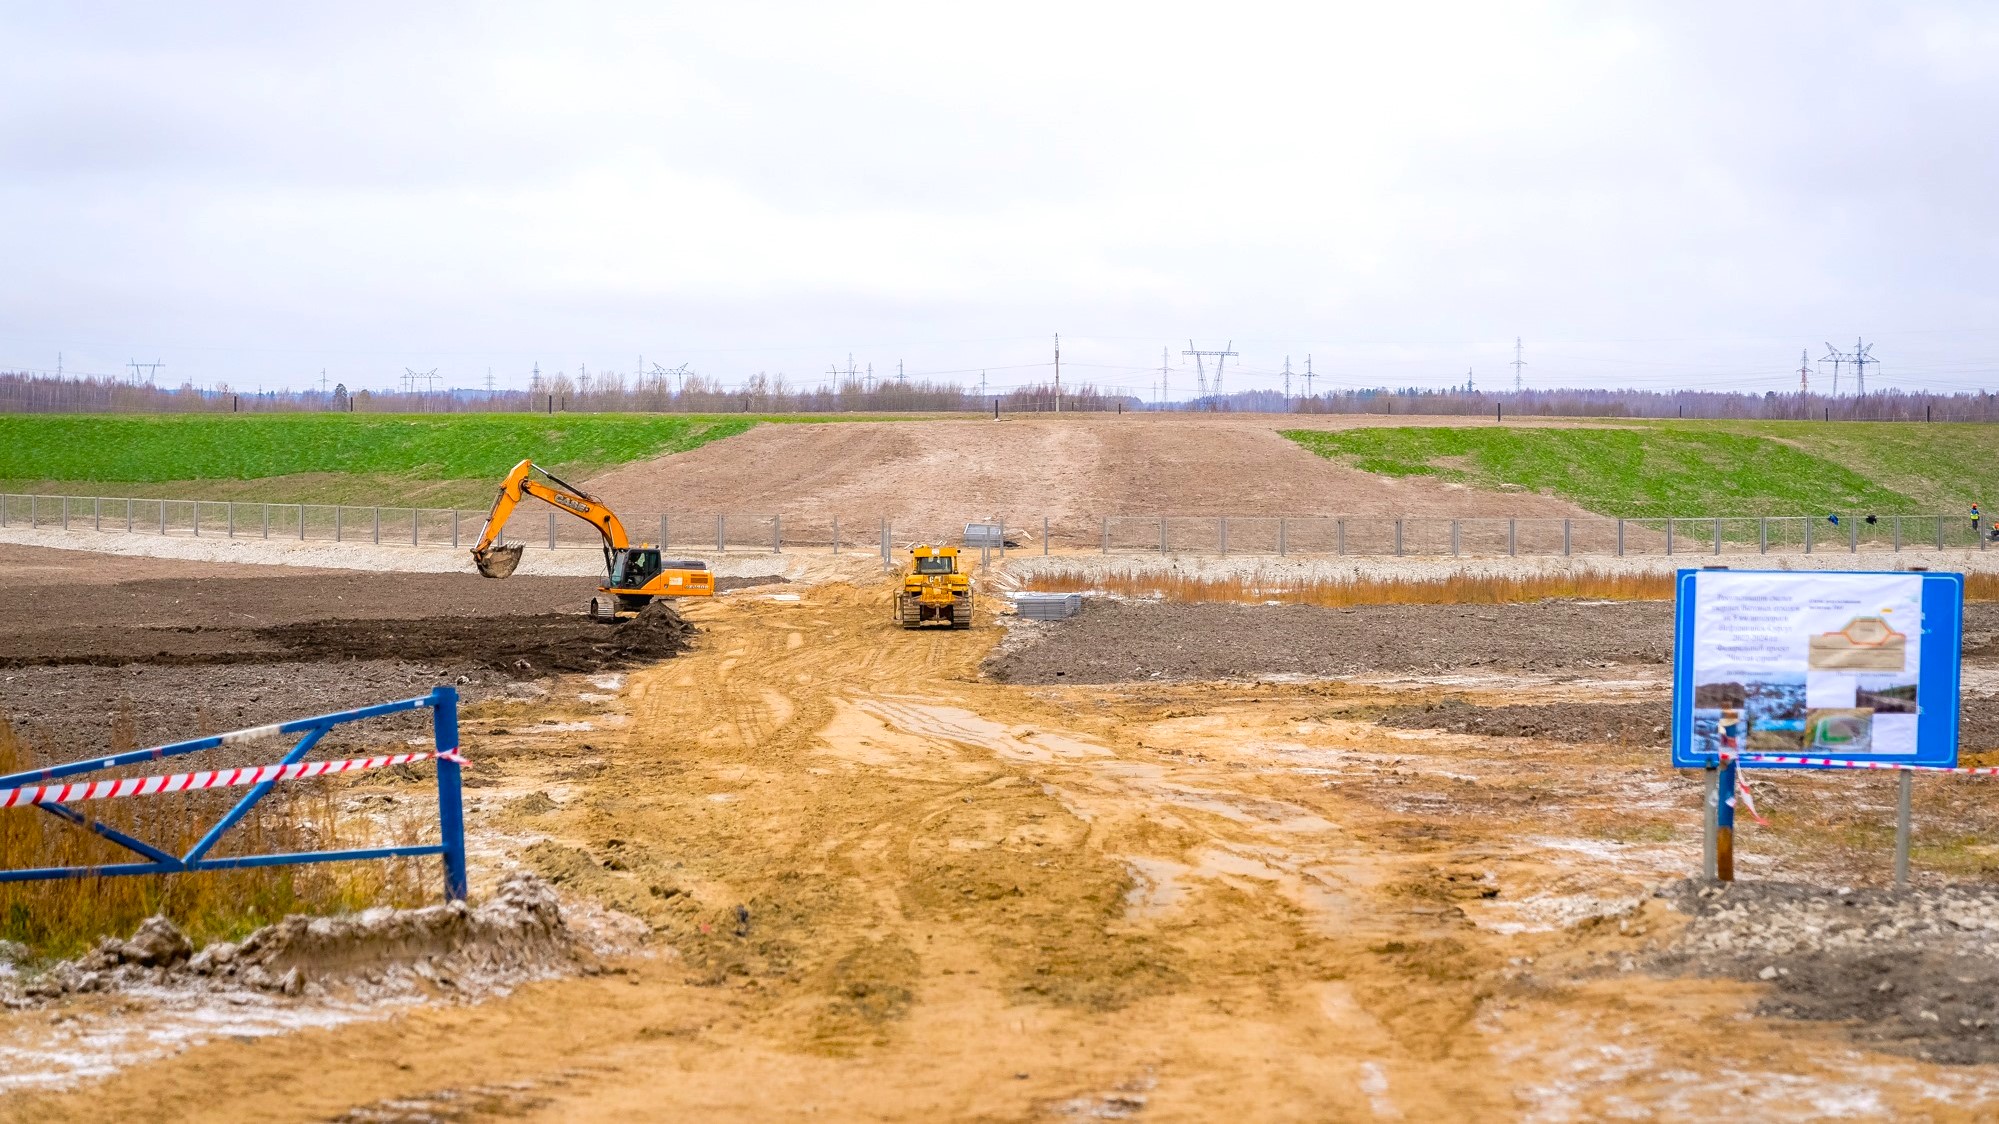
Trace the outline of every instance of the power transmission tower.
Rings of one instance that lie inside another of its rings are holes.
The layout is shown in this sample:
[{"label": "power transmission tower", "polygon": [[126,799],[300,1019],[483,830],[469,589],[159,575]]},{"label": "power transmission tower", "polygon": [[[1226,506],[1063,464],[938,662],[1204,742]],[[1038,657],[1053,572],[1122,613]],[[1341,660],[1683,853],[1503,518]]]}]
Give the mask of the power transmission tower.
[{"label": "power transmission tower", "polygon": [[1473,368],[1468,367],[1467,374],[1467,381],[1465,385],[1465,393],[1469,395],[1474,392]]},{"label": "power transmission tower", "polygon": [[485,387],[489,400],[495,392],[495,382],[492,369],[489,365],[485,378]]},{"label": "power transmission tower", "polygon": [[898,368],[897,383],[899,387],[906,386],[906,377],[904,371],[903,361],[898,359]]},{"label": "power transmission tower", "polygon": [[980,389],[979,393],[982,400],[988,397],[987,378],[987,371],[981,370]]},{"label": "power transmission tower", "polygon": [[166,365],[158,360],[150,363],[143,363],[135,361],[129,361],[127,365],[133,369],[133,380],[135,384],[139,381],[139,369],[144,368],[147,372],[145,377],[148,385],[153,385],[156,379],[157,370]]},{"label": "power transmission tower", "polygon": [[1856,349],[1847,359],[1855,369],[1856,395],[1861,397],[1865,396],[1865,369],[1868,364],[1878,365],[1879,361],[1871,357],[1871,344],[1864,344],[1857,336]]},{"label": "power transmission tower", "polygon": [[1312,368],[1312,358],[1309,354],[1306,358],[1306,369],[1303,375],[1305,383],[1307,399],[1313,397],[1313,382],[1314,376]]},{"label": "power transmission tower", "polygon": [[1808,378],[1809,372],[1809,362],[1808,350],[1801,349],[1801,366],[1798,372],[1800,376],[1800,391],[1801,397],[1808,396],[1809,392]]},{"label": "power transmission tower", "polygon": [[1167,347],[1162,347],[1162,363],[1159,386],[1159,403],[1163,408],[1169,397],[1169,362],[1168,351]]},{"label": "power transmission tower", "polygon": [[1284,396],[1288,407],[1291,395],[1291,374],[1290,359],[1288,355],[1285,357],[1283,374],[1284,382]]},{"label": "power transmission tower", "polygon": [[1848,357],[1827,342],[1828,354],[1819,360],[1820,363],[1831,362],[1833,365],[1832,396],[1837,397],[1839,393],[1839,375],[1841,365],[1847,361]]},{"label": "power transmission tower", "polygon": [[864,387],[871,394],[875,387],[875,377],[872,371],[872,364],[870,363],[866,367],[865,372]]},{"label": "power transmission tower", "polygon": [[322,368],[321,379],[320,379],[322,386],[322,396],[326,393],[328,381],[326,370]]},{"label": "power transmission tower", "polygon": [[1210,385],[1207,378],[1203,361],[1205,357],[1217,358],[1217,369],[1213,383],[1213,396],[1219,398],[1222,392],[1223,380],[1223,371],[1226,358],[1238,356],[1232,349],[1232,339],[1221,351],[1201,350],[1195,349],[1191,338],[1188,349],[1183,354],[1195,357],[1197,365],[1197,380],[1201,398],[1207,398],[1210,394]]},{"label": "power transmission tower", "polygon": [[1516,356],[1511,365],[1515,368],[1515,388],[1516,394],[1523,389],[1523,381],[1522,370],[1526,364],[1522,356],[1523,350],[1522,342],[1520,337],[1516,337]]},{"label": "power transmission tower", "polygon": [[59,380],[63,377],[63,355],[59,350],[58,359],[58,364],[56,373]]}]

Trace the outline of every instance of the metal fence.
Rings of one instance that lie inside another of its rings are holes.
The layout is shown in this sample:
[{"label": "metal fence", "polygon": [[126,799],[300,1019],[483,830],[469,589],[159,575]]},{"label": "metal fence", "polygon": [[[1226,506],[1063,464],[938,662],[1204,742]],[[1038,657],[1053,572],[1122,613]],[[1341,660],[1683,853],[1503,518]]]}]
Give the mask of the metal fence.
[{"label": "metal fence", "polygon": [[[671,551],[694,554],[801,549],[890,553],[911,542],[960,542],[968,522],[998,522],[1006,529],[999,553],[1091,550],[1105,554],[1397,557],[1437,557],[1809,554],[1836,552],[1986,550],[1991,541],[1965,516],[1850,514],[1778,517],[1607,518],[1387,516],[968,516],[960,520],[864,517],[858,515],[680,512],[625,516],[629,533]],[[484,510],[0,494],[0,527],[60,528],[178,536],[469,547],[483,526]],[[506,540],[548,549],[597,548],[602,541],[593,526],[555,511],[523,510],[506,527]]]}]

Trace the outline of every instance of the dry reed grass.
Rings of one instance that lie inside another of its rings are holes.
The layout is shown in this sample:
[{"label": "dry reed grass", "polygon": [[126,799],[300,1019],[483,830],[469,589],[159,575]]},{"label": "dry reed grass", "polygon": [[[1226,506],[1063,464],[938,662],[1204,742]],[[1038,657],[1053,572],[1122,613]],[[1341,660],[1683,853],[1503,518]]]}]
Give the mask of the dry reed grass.
[{"label": "dry reed grass", "polygon": [[1387,579],[1333,577],[1311,579],[1262,571],[1206,576],[1115,571],[1042,571],[1027,582],[1028,589],[1051,592],[1100,592],[1135,598],[1158,598],[1178,602],[1284,603],[1336,607],[1382,604],[1491,604],[1558,599],[1613,600],[1662,600],[1672,598],[1673,577],[1669,574],[1635,574],[1584,569],[1565,574],[1507,576],[1459,573],[1435,578]]},{"label": "dry reed grass", "polygon": [[[1385,579],[1339,577],[1309,578],[1260,571],[1207,576],[1119,571],[1051,570],[1038,572],[1026,582],[1026,589],[1045,592],[1096,592],[1134,598],[1157,598],[1175,602],[1276,603],[1340,607],[1387,604],[1492,604],[1558,600],[1671,600],[1675,578],[1670,573],[1627,573],[1584,568],[1565,574],[1494,575],[1457,573],[1435,578]],[[1999,600],[1999,573],[1967,573],[1966,600]]]},{"label": "dry reed grass", "polygon": [[[438,883],[434,862],[417,858],[192,873],[0,883],[0,939],[22,942],[36,959],[69,957],[106,935],[128,935],[145,917],[164,913],[197,940],[233,939],[287,915],[349,912],[377,905],[419,905]],[[220,841],[213,854],[221,855],[415,843],[435,836],[434,801],[426,798],[428,786],[397,802],[408,810],[380,819],[343,811],[336,782],[319,780],[279,785]],[[76,805],[85,815],[171,853],[184,853],[247,791],[234,789]],[[7,868],[90,865],[144,860],[85,829],[36,808],[0,809],[0,853]],[[37,763],[79,759],[104,748],[28,747],[0,717],[0,774],[36,767]],[[186,769],[264,763],[271,749],[244,747],[245,760],[223,762],[207,752],[187,759]],[[109,750],[135,748],[129,714],[119,715]]]}]

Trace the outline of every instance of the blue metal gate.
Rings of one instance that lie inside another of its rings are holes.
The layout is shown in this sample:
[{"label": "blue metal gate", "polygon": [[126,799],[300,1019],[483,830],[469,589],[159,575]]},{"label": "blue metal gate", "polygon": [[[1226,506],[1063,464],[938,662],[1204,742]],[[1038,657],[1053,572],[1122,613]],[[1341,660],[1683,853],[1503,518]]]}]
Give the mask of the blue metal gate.
[{"label": "blue metal gate", "polygon": [[[434,758],[441,839],[438,843],[326,851],[206,857],[219,840],[276,786],[276,779],[260,780],[183,855],[176,856],[87,816],[41,792],[22,800],[143,857],[146,861],[87,866],[0,870],[0,882],[79,877],[157,874],[398,857],[437,855],[444,859],[446,897],[454,902],[466,899],[467,879],[457,715],[458,695],[453,687],[437,687],[428,695],[12,774],[0,777],[0,792],[124,766],[200,752],[267,736],[300,735],[280,764],[297,767],[320,741],[337,725],[426,708],[432,711],[435,748]],[[149,787],[138,790],[145,795],[156,791]],[[108,790],[115,782],[102,782]]]}]

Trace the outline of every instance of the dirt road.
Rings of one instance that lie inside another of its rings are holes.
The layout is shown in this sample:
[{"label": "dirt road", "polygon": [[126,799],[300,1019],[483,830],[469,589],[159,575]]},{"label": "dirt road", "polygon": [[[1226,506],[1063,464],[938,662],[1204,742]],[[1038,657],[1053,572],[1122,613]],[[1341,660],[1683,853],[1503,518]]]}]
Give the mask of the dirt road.
[{"label": "dirt road", "polygon": [[[217,1120],[615,1119],[1142,1120],[1596,1119],[1611,1115],[1971,1118],[1999,1102],[1992,1074],[1857,1050],[1824,1025],[1752,1018],[1758,984],[1652,975],[1639,964],[1685,922],[1647,890],[1695,865],[1694,793],[1647,749],[1389,730],[1345,716],[1357,702],[1411,704],[1440,690],[1331,684],[1014,687],[981,680],[976,669],[998,631],[910,634],[889,628],[883,590],[829,584],[788,602],[745,596],[691,610],[705,631],[697,650],[629,677],[618,705],[626,721],[581,734],[525,740],[474,712],[466,745],[496,771],[474,814],[474,832],[519,854],[563,888],[643,918],[653,949],[601,976],[530,985],[507,999],[260,1041],[218,1041],[70,1094],[0,1100],[0,1117],[42,1121],[154,1118]],[[1570,680],[1453,685],[1472,704],[1518,703],[1535,691],[1605,698],[1655,689]]]}]

